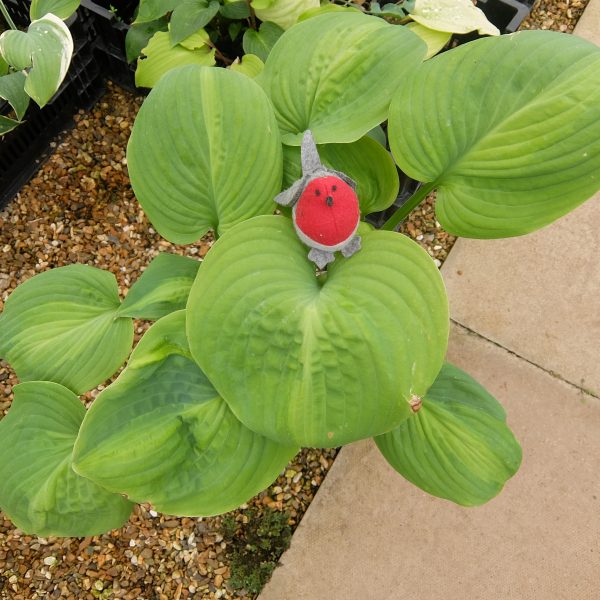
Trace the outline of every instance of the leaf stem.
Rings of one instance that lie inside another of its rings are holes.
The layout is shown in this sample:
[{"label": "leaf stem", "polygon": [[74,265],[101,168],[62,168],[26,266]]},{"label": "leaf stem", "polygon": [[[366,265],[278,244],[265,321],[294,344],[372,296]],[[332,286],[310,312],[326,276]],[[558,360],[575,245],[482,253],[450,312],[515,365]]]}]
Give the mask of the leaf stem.
[{"label": "leaf stem", "polygon": [[434,181],[430,183],[423,184],[403,205],[399,207],[383,225],[380,229],[384,230],[389,230],[393,231],[427,196],[435,187]]},{"label": "leaf stem", "polygon": [[0,11],[2,15],[11,29],[16,30],[18,29],[7,10],[2,0],[0,0]]},{"label": "leaf stem", "polygon": [[251,0],[246,0],[246,3],[250,11],[250,19],[249,17],[251,29],[258,30],[257,24],[256,21],[256,16],[253,8],[251,4]]}]

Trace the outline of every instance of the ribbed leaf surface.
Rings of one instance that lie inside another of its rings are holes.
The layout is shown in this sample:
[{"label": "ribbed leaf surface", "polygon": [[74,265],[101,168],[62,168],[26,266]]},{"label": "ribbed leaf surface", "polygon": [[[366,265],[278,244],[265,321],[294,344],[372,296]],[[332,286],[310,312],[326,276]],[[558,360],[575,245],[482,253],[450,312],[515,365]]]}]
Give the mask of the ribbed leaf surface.
[{"label": "ribbed leaf surface", "polygon": [[337,258],[328,268],[328,276],[316,278],[314,266],[307,258],[308,250],[298,239],[289,218],[261,216],[239,225],[218,241],[205,260],[189,295],[187,331],[193,356],[238,417],[248,427],[279,442],[318,447],[335,446],[387,431],[408,417],[410,394],[422,394],[429,388],[441,366],[446,347],[448,331],[447,302],[442,280],[430,257],[415,242],[394,233],[361,229],[363,249],[349,259]]},{"label": "ribbed leaf surface", "polygon": [[179,311],[163,318],[150,328],[134,351],[127,367],[116,381],[99,395],[86,416],[75,449],[75,467],[78,472],[112,491],[124,493],[138,501],[149,501],[159,510],[170,514],[187,515],[212,515],[232,510],[269,485],[297,451],[297,447],[279,445],[249,430],[239,422],[190,356],[185,333],[185,311]]},{"label": "ribbed leaf surface", "polygon": [[506,417],[503,408],[484,388],[463,371],[449,364],[445,364],[433,385],[425,396],[420,410],[394,430],[374,439],[380,450],[390,464],[407,479],[428,493],[467,506],[481,505],[499,493],[507,480],[515,474],[521,462],[521,448],[505,422]]},{"label": "ribbed leaf surface", "polygon": [[228,70],[189,66],[167,73],[152,91],[144,103],[136,119],[128,147],[128,165],[134,191],[144,210],[159,233],[171,242],[185,244],[196,241],[211,228],[221,233],[236,223],[255,215],[273,212],[273,199],[280,190],[282,173],[282,150],[276,122],[269,102],[258,85],[248,77]]},{"label": "ribbed leaf surface", "polygon": [[83,405],[73,393],[58,384],[47,382],[29,382],[14,386],[15,397],[7,416],[0,421],[0,506],[17,526],[26,532],[44,536],[52,535],[81,537],[98,534],[122,526],[130,514],[132,505],[121,496],[107,492],[92,482],[77,475],[72,469],[72,450],[85,410]]},{"label": "ribbed leaf surface", "polygon": [[335,12],[318,16],[297,24],[283,35],[270,53],[263,72],[257,79],[272,100],[284,143],[290,145],[300,145],[304,131],[310,129],[318,143],[349,142],[355,141],[386,119],[392,95],[408,74],[418,66],[426,54],[426,45],[420,38],[405,28],[388,24],[384,20],[354,12]]},{"label": "ribbed leaf surface", "polygon": [[0,319],[0,355],[11,363],[21,381],[40,380],[60,383],[79,395],[88,391],[111,376],[121,365],[130,351],[133,339],[133,325],[130,318],[117,318],[120,302],[116,280],[112,274],[86,265],[70,265],[42,273],[23,283],[9,296]]},{"label": "ribbed leaf surface", "polygon": [[574,36],[544,31],[526,31],[497,38],[488,38],[464,45],[429,61],[410,79],[392,103],[389,122],[390,145],[400,168],[413,178],[426,182],[434,182],[438,190],[436,211],[439,221],[449,232],[466,237],[496,238],[524,234],[548,224],[583,202],[600,188],[600,48]]}]

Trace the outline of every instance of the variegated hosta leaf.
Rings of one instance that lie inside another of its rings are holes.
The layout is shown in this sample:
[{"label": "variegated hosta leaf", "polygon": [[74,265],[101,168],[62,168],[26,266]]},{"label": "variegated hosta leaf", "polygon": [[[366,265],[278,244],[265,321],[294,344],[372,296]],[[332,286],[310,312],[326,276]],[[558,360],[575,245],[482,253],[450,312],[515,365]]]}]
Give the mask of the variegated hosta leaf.
[{"label": "variegated hosta leaf", "polygon": [[197,260],[173,254],[161,253],[155,257],[129,291],[118,312],[119,316],[126,316],[140,319],[155,320],[172,312],[185,308],[190,289],[201,263]]},{"label": "variegated hosta leaf", "polygon": [[193,286],[187,305],[187,329],[192,355],[238,417],[247,427],[281,443],[320,447],[336,446],[387,431],[409,416],[411,394],[425,394],[441,367],[447,343],[448,327],[447,299],[441,277],[431,258],[418,245],[404,236],[362,228],[362,249],[347,260],[339,255],[326,274],[316,278],[314,266],[307,258],[308,250],[298,239],[291,221],[285,217],[263,216],[239,224],[218,241],[207,256]]},{"label": "variegated hosta leaf", "polygon": [[428,493],[467,506],[482,505],[498,494],[508,479],[516,473],[521,461],[521,449],[507,425],[504,409],[486,390],[466,373],[449,364],[445,364],[432,386],[426,393],[420,410],[394,430],[376,438],[376,443],[388,462],[407,479]]},{"label": "variegated hosta leaf", "polygon": [[127,152],[129,173],[136,196],[157,231],[171,242],[182,244],[194,242],[212,228],[220,234],[235,224],[252,216],[274,211],[273,197],[281,190],[282,165],[282,149],[276,121],[269,102],[261,88],[250,78],[226,69],[215,69],[190,66],[168,73],[152,91],[144,103],[135,121]]},{"label": "variegated hosta leaf", "polygon": [[414,6],[410,12],[410,17],[418,23],[430,29],[445,32],[463,34],[477,30],[479,34],[484,35],[499,36],[500,32],[487,18],[484,12],[478,8],[469,0],[415,0]]},{"label": "variegated hosta leaf", "polygon": [[11,363],[21,381],[39,380],[60,383],[79,395],[88,391],[111,376],[121,365],[130,351],[133,339],[133,325],[131,319],[118,317],[120,302],[116,280],[112,274],[86,265],[71,265],[44,272],[24,282],[10,295],[0,316],[0,355]]},{"label": "variegated hosta leaf", "polygon": [[[360,204],[361,213],[366,214],[384,210],[393,204],[398,194],[399,186],[399,177],[393,160],[390,155],[381,144],[366,136],[354,142],[347,144],[325,144],[318,147],[320,158],[325,165],[348,175],[357,183],[357,193]],[[284,176],[283,187],[287,188],[295,181],[302,177],[299,147],[284,146]]]},{"label": "variegated hosta leaf", "polygon": [[161,319],[149,329],[136,348],[127,367],[116,381],[98,396],[85,418],[74,451],[74,462],[77,472],[116,492],[121,492],[138,501],[149,501],[161,512],[183,515],[212,515],[232,510],[269,485],[299,449],[295,446],[282,446],[251,431],[239,422],[190,356],[185,333],[185,311],[178,311]]},{"label": "variegated hosta leaf", "polygon": [[72,392],[58,384],[38,381],[19,384],[14,388],[15,396],[9,412],[0,422],[0,507],[19,528],[30,534],[81,537],[99,534],[122,526],[131,512],[132,504],[120,496],[106,491],[94,483],[76,474],[72,469],[72,450],[85,410],[84,406]]},{"label": "variegated hosta leaf", "polygon": [[467,237],[496,238],[525,234],[550,223],[579,205],[600,188],[600,48],[575,36],[545,31],[525,31],[506,36],[477,40],[431,59],[408,80],[391,104],[388,133],[391,149],[401,169],[412,178],[433,184],[438,190],[436,210],[438,221],[451,233]]},{"label": "variegated hosta leaf", "polygon": [[322,14],[297,24],[281,37],[270,54],[264,70],[257,79],[272,100],[284,143],[288,145],[300,145],[304,132],[309,128],[318,143],[353,142],[386,119],[392,95],[403,81],[422,61],[426,52],[426,45],[419,37],[407,29],[389,24],[383,20],[351,11]]},{"label": "variegated hosta leaf", "polygon": [[25,84],[25,91],[41,108],[49,101],[59,88],[68,70],[73,52],[73,42],[70,31],[60,18],[52,14],[48,14],[43,17],[32,22],[26,32],[14,30],[6,31],[0,35],[0,52],[11,66],[18,70],[29,69]]}]

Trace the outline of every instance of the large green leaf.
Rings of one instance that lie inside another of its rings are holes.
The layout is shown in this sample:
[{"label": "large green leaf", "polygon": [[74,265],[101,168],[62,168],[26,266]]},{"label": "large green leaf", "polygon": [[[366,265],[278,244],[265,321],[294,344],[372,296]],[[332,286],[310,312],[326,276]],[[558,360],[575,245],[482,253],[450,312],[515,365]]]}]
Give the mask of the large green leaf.
[{"label": "large green leaf", "polygon": [[275,45],[258,80],[272,100],[284,143],[290,145],[300,145],[304,131],[310,129],[318,143],[353,142],[386,119],[392,95],[405,78],[419,65],[426,53],[426,45],[419,37],[406,28],[391,25],[380,19],[355,12],[332,12],[303,21],[286,32]]},{"label": "large green leaf", "polygon": [[15,69],[20,70],[31,67],[27,74],[25,85],[25,91],[40,107],[44,106],[52,97],[58,89],[66,74],[70,63],[73,51],[73,42],[69,29],[61,19],[52,14],[46,16],[31,23],[26,33],[21,31],[13,30],[6,31],[0,35],[0,52]]},{"label": "large green leaf", "polygon": [[170,39],[171,45],[178,44],[200,29],[206,26],[213,18],[219,10],[220,5],[217,0],[185,0],[176,6],[171,16],[170,25]]},{"label": "large green leaf", "polygon": [[147,46],[142,49],[142,55],[138,60],[135,76],[136,86],[150,88],[154,87],[165,74],[172,70],[186,65],[211,66],[215,64],[215,50],[206,45],[196,49],[190,49],[178,44],[172,47],[169,33],[164,31],[157,31],[150,39]]},{"label": "large green leaf", "polygon": [[102,533],[122,526],[129,516],[132,504],[120,496],[106,491],[94,483],[77,475],[72,469],[72,449],[86,409],[74,394],[62,386],[49,382],[29,382],[14,386],[15,397],[7,416],[0,421],[0,506],[16,526],[28,533],[44,536],[50,535],[83,537]]},{"label": "large green leaf", "polygon": [[91,389],[112,375],[121,365],[130,351],[133,338],[133,324],[130,318],[117,318],[120,302],[116,280],[112,274],[86,265],[71,265],[44,272],[24,282],[7,298],[4,311],[0,317],[0,355],[9,361],[22,381],[43,380],[59,383],[79,394]]},{"label": "large green leaf", "polygon": [[449,364],[445,364],[435,382],[426,394],[420,410],[394,430],[376,438],[376,443],[388,462],[407,479],[430,494],[467,506],[481,505],[499,493],[507,480],[515,474],[521,462],[521,449],[507,425],[503,408],[484,388],[463,371]]},{"label": "large green leaf", "polygon": [[434,380],[442,364],[448,333],[447,301],[442,280],[430,256],[405,236],[362,228],[362,249],[348,260],[338,256],[325,276],[316,277],[314,266],[307,258],[308,249],[298,240],[291,221],[284,217],[262,216],[238,225],[219,240],[205,259],[188,299],[188,336],[193,356],[238,417],[249,428],[282,443],[321,447],[336,446],[390,430],[410,415],[409,400],[413,394],[423,394]]},{"label": "large green leaf", "polygon": [[75,470],[110,490],[124,493],[139,501],[148,501],[163,512],[182,515],[212,515],[232,510],[269,485],[297,451],[297,447],[279,445],[249,430],[238,421],[190,356],[185,333],[185,311],[180,311],[163,318],[150,328],[135,350],[127,367],[117,380],[99,395],[86,416],[74,452]]},{"label": "large green leaf", "polygon": [[128,147],[128,166],[134,191],[148,217],[161,235],[174,243],[185,244],[195,241],[212,228],[220,234],[231,226],[252,216],[272,212],[274,208],[273,198],[281,189],[282,165],[282,150],[276,122],[269,101],[256,83],[244,75],[229,70],[188,67],[167,74],[149,95],[135,121]]},{"label": "large green leaf", "polygon": [[201,263],[197,260],[173,254],[161,253],[155,257],[129,291],[118,311],[118,315],[123,317],[127,316],[140,319],[156,320],[170,313],[185,308],[191,287]]},{"label": "large green leaf", "polygon": [[[370,137],[366,136],[350,144],[327,144],[318,146],[320,158],[325,165],[348,175],[357,183],[357,193],[362,214],[368,214],[372,212],[384,210],[392,205],[398,194],[399,186],[399,177],[393,160],[390,155],[381,144]],[[283,188],[290,187],[293,182],[301,178],[300,147],[284,146],[284,175]]]},{"label": "large green leaf", "polygon": [[47,13],[51,13],[64,20],[69,18],[78,8],[81,0],[32,0],[30,8],[30,17],[32,21],[44,17]]},{"label": "large green leaf", "polygon": [[388,132],[392,151],[401,169],[416,180],[432,183],[438,189],[436,210],[439,222],[451,233],[469,237],[494,238],[524,234],[548,224],[583,202],[600,188],[600,48],[574,36],[544,31],[527,31],[505,36],[478,40],[436,57],[424,64],[396,96],[391,106]]}]

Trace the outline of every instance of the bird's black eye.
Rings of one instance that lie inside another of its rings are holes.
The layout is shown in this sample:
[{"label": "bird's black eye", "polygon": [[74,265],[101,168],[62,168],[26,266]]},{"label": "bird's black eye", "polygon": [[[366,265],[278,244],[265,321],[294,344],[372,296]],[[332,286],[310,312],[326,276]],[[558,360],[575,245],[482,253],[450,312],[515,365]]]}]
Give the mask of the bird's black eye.
[{"label": "bird's black eye", "polygon": [[337,191],[337,186],[335,185],[332,186],[332,191],[335,191],[333,192]]},{"label": "bird's black eye", "polygon": [[317,189],[315,191],[315,196],[320,196],[320,191],[321,190]]}]

